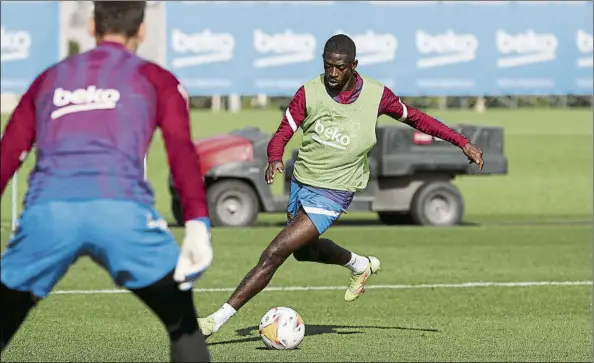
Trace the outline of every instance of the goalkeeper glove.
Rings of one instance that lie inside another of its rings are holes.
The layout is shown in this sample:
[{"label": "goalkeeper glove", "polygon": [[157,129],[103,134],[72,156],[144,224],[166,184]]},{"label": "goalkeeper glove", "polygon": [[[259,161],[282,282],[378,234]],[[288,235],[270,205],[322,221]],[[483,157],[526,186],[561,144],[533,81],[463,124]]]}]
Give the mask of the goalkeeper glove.
[{"label": "goalkeeper glove", "polygon": [[187,221],[185,224],[185,236],[182,244],[181,251],[174,273],[174,280],[179,283],[179,289],[184,291],[192,288],[194,281],[204,274],[211,264],[213,259],[213,250],[210,241],[211,235],[210,230],[211,224],[209,218],[205,217]]}]

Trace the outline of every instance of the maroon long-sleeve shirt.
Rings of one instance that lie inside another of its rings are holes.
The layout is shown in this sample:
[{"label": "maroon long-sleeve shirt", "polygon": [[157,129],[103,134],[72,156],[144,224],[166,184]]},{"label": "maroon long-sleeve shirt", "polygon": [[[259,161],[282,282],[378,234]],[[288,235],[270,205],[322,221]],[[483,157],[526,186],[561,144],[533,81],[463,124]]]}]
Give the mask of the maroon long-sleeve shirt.
[{"label": "maroon long-sleeve shirt", "polygon": [[29,177],[29,187],[25,201],[27,205],[52,200],[125,199],[153,205],[153,190],[144,178],[144,158],[155,130],[159,126],[163,137],[174,182],[180,196],[185,220],[208,216],[205,187],[190,132],[190,121],[187,95],[174,75],[157,65],[142,59],[117,43],[103,42],[93,50],[66,59],[43,72],[33,83],[21,99],[10,119],[0,142],[0,192],[4,192],[7,183],[19,167],[25,156],[35,144],[37,151],[36,165]]},{"label": "maroon long-sleeve shirt", "polygon": [[[447,141],[459,147],[465,146],[469,141],[468,139],[438,120],[417,109],[407,105],[387,87],[384,88],[378,111],[378,117],[381,115],[387,115],[395,119],[405,123],[418,130],[424,133]],[[286,145],[306,117],[306,99],[303,85],[296,93],[289,105],[281,122],[279,127],[269,143],[268,148],[268,161],[282,161],[284,150]],[[352,90],[341,92],[333,99],[342,104],[348,104],[354,102],[360,94],[364,82],[360,75],[356,74],[357,78],[355,86]]]}]

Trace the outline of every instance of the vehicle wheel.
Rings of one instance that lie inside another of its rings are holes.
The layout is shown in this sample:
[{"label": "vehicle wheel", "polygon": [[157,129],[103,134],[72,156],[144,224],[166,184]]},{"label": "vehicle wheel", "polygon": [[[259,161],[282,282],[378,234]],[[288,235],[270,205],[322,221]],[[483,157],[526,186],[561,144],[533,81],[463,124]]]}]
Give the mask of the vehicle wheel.
[{"label": "vehicle wheel", "polygon": [[450,226],[459,224],[462,220],[464,212],[464,202],[461,194],[457,187],[448,182],[439,181],[437,182],[430,182],[422,186],[414,195],[411,206],[411,215],[414,222],[419,225],[438,226]]},{"label": "vehicle wheel", "polygon": [[184,221],[182,208],[180,199],[172,198],[171,201],[171,210],[176,223],[177,223],[177,226],[184,226],[185,222]]},{"label": "vehicle wheel", "polygon": [[411,217],[410,213],[402,212],[378,212],[378,215],[381,222],[386,225],[410,225],[414,223]]},{"label": "vehicle wheel", "polygon": [[258,198],[255,192],[251,186],[243,181],[235,180],[223,180],[212,185],[208,188],[207,195],[209,206],[210,219],[214,226],[220,226],[239,227],[252,225],[256,219],[260,208]]}]

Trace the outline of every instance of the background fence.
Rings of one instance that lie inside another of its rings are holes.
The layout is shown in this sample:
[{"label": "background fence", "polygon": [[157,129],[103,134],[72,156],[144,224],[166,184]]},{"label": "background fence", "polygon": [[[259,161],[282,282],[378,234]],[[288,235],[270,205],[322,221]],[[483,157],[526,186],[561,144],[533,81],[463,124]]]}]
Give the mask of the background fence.
[{"label": "background fence", "polygon": [[414,2],[298,2],[182,2],[166,3],[166,30],[167,34],[166,65],[179,76],[193,95],[209,95],[215,93],[264,94],[284,96],[292,94],[303,82],[321,71],[320,57],[325,40],[334,34],[343,32],[352,36],[358,47],[358,57],[362,72],[381,81],[403,96],[475,96],[568,94],[585,95],[592,93],[592,4],[588,2],[549,2],[489,1],[459,2],[432,1]]},{"label": "background fence", "polygon": [[[141,50],[142,55],[166,66],[178,76],[192,96],[245,95],[291,96],[303,82],[322,70],[320,57],[325,39],[341,31],[352,36],[357,44],[361,71],[384,82],[402,96],[503,96],[526,95],[588,96],[592,94],[593,24],[592,1],[378,1],[356,2],[320,1],[169,1],[151,3],[147,17],[150,32],[148,41]],[[86,24],[93,7],[87,2],[18,2],[2,2],[2,93],[20,94],[39,71],[68,54],[68,41],[75,40],[78,48],[70,51],[85,50],[93,45],[93,41],[86,33]]]}]

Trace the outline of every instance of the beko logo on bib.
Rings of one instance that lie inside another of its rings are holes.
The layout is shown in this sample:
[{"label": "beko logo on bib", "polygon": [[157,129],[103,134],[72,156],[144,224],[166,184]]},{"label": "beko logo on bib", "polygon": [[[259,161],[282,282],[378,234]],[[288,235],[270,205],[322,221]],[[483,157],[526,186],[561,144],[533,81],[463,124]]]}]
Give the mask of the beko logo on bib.
[{"label": "beko logo on bib", "polygon": [[120,92],[115,89],[100,89],[93,85],[89,85],[86,89],[76,89],[72,91],[59,88],[54,91],[53,100],[53,104],[58,108],[51,113],[51,119],[55,120],[65,115],[81,112],[97,110],[104,110],[115,109],[120,97]]},{"label": "beko logo on bib", "polygon": [[[187,34],[178,29],[173,29],[171,34],[172,40],[172,49],[175,54],[171,62],[172,68],[184,68],[199,65],[229,61],[233,59],[235,44],[235,40],[232,34],[228,33],[217,33],[213,32],[209,29],[205,29],[198,33]],[[184,53],[191,53],[187,55]]]},{"label": "beko logo on bib", "polygon": [[577,61],[577,67],[582,68],[593,67],[594,59],[593,61],[594,41],[593,35],[579,28],[576,35],[576,40],[578,49],[581,55]]},{"label": "beko logo on bib", "polygon": [[497,68],[508,68],[538,63],[553,61],[556,57],[556,50],[558,46],[558,40],[553,34],[547,33],[536,33],[533,29],[528,29],[525,33],[511,34],[507,33],[505,30],[499,29],[496,34],[496,41],[497,47],[502,56],[497,61]]},{"label": "beko logo on bib", "polygon": [[357,48],[357,57],[360,63],[364,65],[368,65],[387,62],[394,61],[396,56],[396,52],[398,45],[397,39],[392,33],[377,33],[372,30],[368,30],[364,33],[354,34],[349,34],[342,30],[337,30],[334,34],[345,34],[352,38]]},{"label": "beko logo on bib", "polygon": [[422,69],[427,68],[431,68],[467,62],[475,60],[479,43],[477,37],[473,34],[469,34],[455,33],[452,29],[445,32],[432,35],[423,30],[418,30],[415,35],[415,41],[418,52],[424,56],[417,61],[417,68]]},{"label": "beko logo on bib", "polygon": [[317,142],[340,150],[345,150],[347,146],[352,142],[349,136],[341,133],[337,127],[328,127],[326,126],[318,120],[315,122],[314,129],[316,134],[312,136],[312,139]]},{"label": "beko logo on bib", "polygon": [[312,34],[306,33],[301,34],[294,33],[290,28],[281,33],[268,34],[259,29],[255,29],[253,36],[253,45],[255,50],[263,56],[254,60],[253,64],[255,68],[266,68],[290,64],[309,62],[315,59],[316,39]]},{"label": "beko logo on bib", "polygon": [[19,60],[23,60],[29,58],[29,53],[32,42],[31,34],[25,31],[15,30],[11,31],[2,26],[0,29],[0,47],[1,51],[0,58],[0,62],[6,62]]}]

